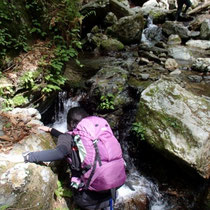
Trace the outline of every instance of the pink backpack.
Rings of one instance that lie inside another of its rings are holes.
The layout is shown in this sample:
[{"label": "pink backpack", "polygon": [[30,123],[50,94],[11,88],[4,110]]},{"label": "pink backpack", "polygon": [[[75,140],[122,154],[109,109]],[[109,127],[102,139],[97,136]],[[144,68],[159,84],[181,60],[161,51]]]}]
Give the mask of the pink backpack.
[{"label": "pink backpack", "polygon": [[[81,176],[73,176],[71,179],[71,183],[72,187],[79,189],[87,189],[95,191],[102,191],[111,189],[119,187],[124,184],[125,180],[126,180],[125,165],[124,161],[122,157],[122,152],[121,147],[119,143],[115,137],[107,121],[103,118],[94,116],[90,116],[85,118],[81,120],[75,129],[69,133],[73,136],[75,145],[78,150],[81,166]],[[73,161],[69,158],[69,162]]]}]

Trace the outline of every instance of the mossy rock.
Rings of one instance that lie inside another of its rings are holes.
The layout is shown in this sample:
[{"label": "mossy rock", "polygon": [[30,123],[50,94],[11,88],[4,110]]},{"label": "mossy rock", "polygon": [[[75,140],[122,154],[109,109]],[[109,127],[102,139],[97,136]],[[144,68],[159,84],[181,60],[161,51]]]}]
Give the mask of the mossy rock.
[{"label": "mossy rock", "polygon": [[100,45],[101,50],[106,51],[120,51],[124,49],[124,45],[119,41],[116,39],[108,39],[106,40],[102,40],[102,41]]}]

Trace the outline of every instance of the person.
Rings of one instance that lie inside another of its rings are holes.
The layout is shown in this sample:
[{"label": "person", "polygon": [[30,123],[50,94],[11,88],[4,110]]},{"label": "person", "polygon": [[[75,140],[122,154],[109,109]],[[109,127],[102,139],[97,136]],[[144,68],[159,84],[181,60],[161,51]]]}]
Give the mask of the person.
[{"label": "person", "polygon": [[[63,133],[53,128],[45,126],[40,126],[39,129],[49,133],[53,136],[58,138],[57,144],[55,149],[41,151],[35,152],[29,152],[23,153],[24,162],[38,163],[43,162],[49,162],[63,159],[69,156],[73,159],[74,154],[76,154],[72,152],[72,144],[73,140],[72,136],[68,133]],[[75,203],[84,209],[108,209],[110,206],[110,201],[114,201],[111,198],[116,199],[116,189],[111,189],[113,190],[109,190],[102,192],[98,192],[87,190],[73,190],[74,197]],[[83,108],[79,107],[74,107],[69,110],[67,116],[67,130],[73,130],[82,119],[89,116],[87,112]],[[72,171],[72,175],[74,175],[74,171]]]},{"label": "person", "polygon": [[190,0],[177,0],[177,5],[178,5],[176,14],[175,19],[177,21],[181,19],[181,15],[184,4],[185,5],[187,6],[185,8],[183,12],[185,15],[186,13],[189,8],[189,6],[190,8],[192,4]]}]

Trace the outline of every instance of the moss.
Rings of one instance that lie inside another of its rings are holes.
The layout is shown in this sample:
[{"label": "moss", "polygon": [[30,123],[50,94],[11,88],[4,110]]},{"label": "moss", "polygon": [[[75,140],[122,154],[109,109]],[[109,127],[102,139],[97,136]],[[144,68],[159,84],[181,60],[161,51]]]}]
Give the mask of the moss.
[{"label": "moss", "polygon": [[[160,149],[165,147],[168,143],[173,150],[173,144],[170,144],[170,139],[169,132],[167,135],[167,129],[172,129],[175,134],[184,136],[188,144],[188,148],[194,147],[198,146],[196,141],[193,137],[191,132],[181,121],[176,118],[172,116],[170,116],[165,113],[158,112],[150,109],[142,102],[141,103],[140,101],[136,119],[137,122],[141,122],[144,127],[146,128],[146,132],[145,135],[147,140],[152,144],[153,144]],[[167,140],[169,141],[163,141],[165,140],[163,139]]]},{"label": "moss", "polygon": [[134,77],[130,77],[128,81],[129,86],[136,88],[140,88],[144,90],[145,89],[153,82],[149,81],[143,81],[139,80]]},{"label": "moss", "polygon": [[153,19],[154,23],[158,23],[163,22],[166,16],[166,13],[165,13],[161,10],[154,9],[156,10],[151,10],[149,13],[149,14]]},{"label": "moss", "polygon": [[147,92],[146,93],[147,96],[151,96],[151,97],[155,96],[158,91],[158,88],[156,87],[154,88],[149,88],[151,89]]},{"label": "moss", "polygon": [[124,49],[124,45],[119,41],[115,39],[107,39],[109,40],[105,40],[101,41],[101,42],[100,46],[102,50],[109,51],[119,51]]},{"label": "moss", "polygon": [[38,135],[38,139],[39,137],[42,141],[42,144],[45,149],[52,149],[53,145],[55,146],[51,136],[46,134],[36,134]]}]

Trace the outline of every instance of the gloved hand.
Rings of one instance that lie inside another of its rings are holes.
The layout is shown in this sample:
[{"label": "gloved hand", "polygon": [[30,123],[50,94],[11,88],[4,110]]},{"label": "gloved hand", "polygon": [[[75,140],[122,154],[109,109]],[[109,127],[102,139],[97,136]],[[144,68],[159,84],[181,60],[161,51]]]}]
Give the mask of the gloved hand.
[{"label": "gloved hand", "polygon": [[22,152],[23,159],[24,157],[24,162],[27,163],[29,159],[29,153],[31,152],[24,152],[23,154]]},{"label": "gloved hand", "polygon": [[38,129],[39,129],[46,132],[51,132],[51,130],[52,128],[45,126],[39,126]]}]

